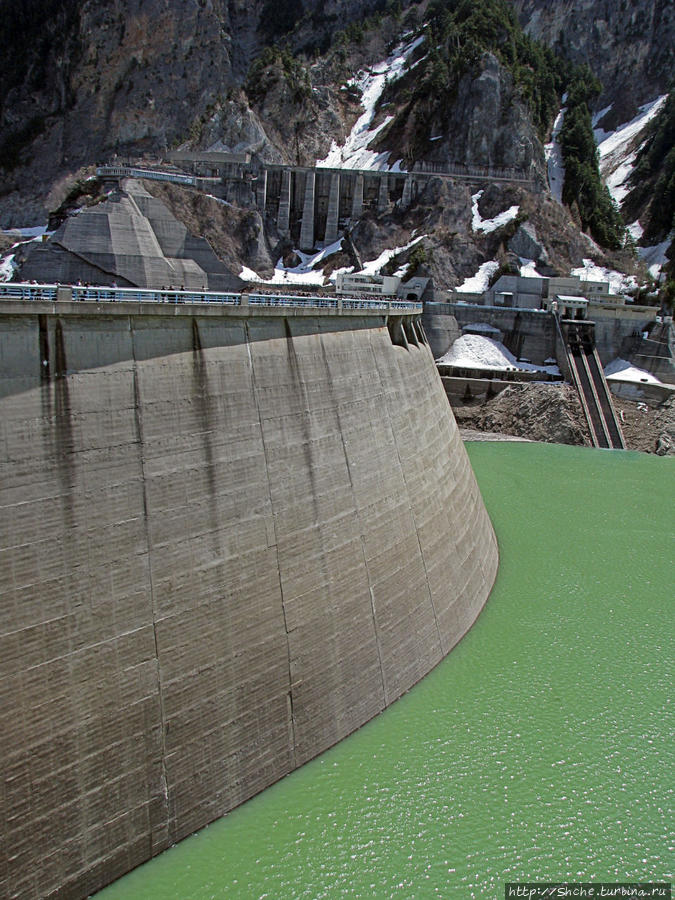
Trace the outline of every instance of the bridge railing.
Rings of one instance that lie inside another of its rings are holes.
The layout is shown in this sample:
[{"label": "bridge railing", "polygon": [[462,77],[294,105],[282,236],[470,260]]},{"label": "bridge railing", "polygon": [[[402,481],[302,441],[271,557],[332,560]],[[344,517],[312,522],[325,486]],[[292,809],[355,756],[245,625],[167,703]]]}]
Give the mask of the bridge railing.
[{"label": "bridge railing", "polygon": [[2,299],[23,300],[45,300],[52,301],[57,299],[57,285],[53,284],[41,284],[13,283],[0,283],[0,296]]},{"label": "bridge railing", "polygon": [[415,313],[422,311],[422,304],[410,301],[305,295],[288,295],[281,293],[252,293],[218,292],[202,290],[150,289],[118,287],[5,282],[0,284],[0,300],[118,302],[225,305],[243,307],[247,306],[355,310],[387,311],[393,309]]},{"label": "bridge railing", "polygon": [[158,170],[147,169],[129,166],[101,166],[96,169],[97,176],[102,177],[133,177],[193,186],[196,184],[196,179],[192,176]]},{"label": "bridge railing", "polygon": [[322,308],[338,308],[338,299],[327,297],[274,294],[258,294],[252,293],[248,295],[250,305],[274,306],[288,306]]}]

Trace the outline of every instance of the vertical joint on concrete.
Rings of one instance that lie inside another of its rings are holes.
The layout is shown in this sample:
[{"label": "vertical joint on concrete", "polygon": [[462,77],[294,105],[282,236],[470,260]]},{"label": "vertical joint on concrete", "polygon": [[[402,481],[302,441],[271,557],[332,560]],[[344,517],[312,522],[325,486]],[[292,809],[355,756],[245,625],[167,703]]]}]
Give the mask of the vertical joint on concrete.
[{"label": "vertical joint on concrete", "polygon": [[168,791],[169,784],[166,763],[167,756],[166,745],[166,720],[157,629],[157,611],[152,562],[153,543],[149,520],[149,508],[147,488],[147,476],[145,468],[141,394],[139,382],[138,367],[135,351],[135,339],[132,321],[129,317],[133,363],[134,420],[141,472],[143,522],[147,551],[148,580],[152,618],[153,635],[161,734],[160,739],[161,751],[161,796],[164,802],[164,820],[159,822],[152,818],[150,822],[152,855],[170,845],[176,837],[171,834],[171,828]]},{"label": "vertical joint on concrete", "polygon": [[40,371],[40,377],[41,381],[50,381],[50,363],[49,344],[47,316],[42,314],[38,316],[39,332],[39,349]]},{"label": "vertical joint on concrete", "polygon": [[[251,349],[251,339],[248,321],[245,326],[246,347],[251,373],[251,380],[254,403],[258,418],[258,423],[265,464],[265,470],[267,481],[267,496],[275,533],[274,545],[276,557],[279,594],[286,638],[286,643],[288,670],[288,708],[290,741],[291,745],[290,750],[293,768],[297,768],[295,721],[293,698],[293,677],[291,661],[291,651],[290,640],[279,554],[278,542],[276,538],[276,528],[273,497],[269,478],[270,466],[261,413],[260,406],[257,400],[257,393],[255,371]],[[290,330],[287,320],[285,320],[285,328],[288,335]]]},{"label": "vertical joint on concrete", "polygon": [[55,326],[55,377],[61,379],[67,377],[67,366],[65,344],[63,332],[63,328],[61,320],[57,318]]}]

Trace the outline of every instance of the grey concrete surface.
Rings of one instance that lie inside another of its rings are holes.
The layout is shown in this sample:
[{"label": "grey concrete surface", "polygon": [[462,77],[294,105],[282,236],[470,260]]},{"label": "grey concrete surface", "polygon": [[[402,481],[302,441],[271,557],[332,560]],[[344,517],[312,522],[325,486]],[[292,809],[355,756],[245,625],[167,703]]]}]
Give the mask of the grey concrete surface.
[{"label": "grey concrete surface", "polygon": [[556,357],[556,332],[553,316],[540,310],[532,310],[507,307],[480,307],[458,303],[426,303],[423,320],[435,357],[440,358],[454,342],[455,326],[460,330],[466,325],[482,322],[495,326],[502,332],[501,341],[518,358],[524,357],[536,364],[543,364],[546,359]]},{"label": "grey concrete surface", "polygon": [[151,196],[139,182],[127,178],[122,183],[122,190],[111,194],[108,200],[66,219],[48,242],[31,246],[28,257],[22,268],[22,278],[65,283],[86,282],[157,289],[171,285],[176,288],[222,290],[238,290],[242,281],[224,266],[205,239],[191,235],[162,202]]},{"label": "grey concrete surface", "polygon": [[470,627],[488,597],[499,561],[496,540],[427,345],[393,346],[385,321],[367,317],[155,314],[47,304],[23,313],[3,306],[0,317],[0,751],[3,763],[1,897],[83,897],[250,797],[368,721],[428,672]]}]

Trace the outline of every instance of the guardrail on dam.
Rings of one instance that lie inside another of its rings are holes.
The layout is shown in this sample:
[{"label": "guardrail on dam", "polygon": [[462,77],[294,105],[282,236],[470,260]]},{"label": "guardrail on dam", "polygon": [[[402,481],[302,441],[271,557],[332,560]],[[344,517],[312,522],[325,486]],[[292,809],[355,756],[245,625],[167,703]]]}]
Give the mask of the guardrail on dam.
[{"label": "guardrail on dam", "polygon": [[382,311],[37,299],[0,301],[0,649],[3,854],[0,896],[29,898],[86,896],[258,792],[368,721],[425,675],[469,629],[490,593],[497,566],[497,543],[417,316]]},{"label": "guardrail on dam", "polygon": [[251,292],[245,293],[176,289],[172,287],[159,289],[127,288],[104,286],[50,284],[27,282],[0,282],[0,300],[45,301],[89,301],[100,302],[194,304],[222,306],[251,307],[285,307],[291,316],[295,309],[330,311],[343,315],[355,310],[362,314],[374,313],[378,315],[395,310],[397,315],[414,315],[422,312],[423,303],[390,298],[372,299],[373,298],[339,295],[313,295],[309,293],[289,294],[281,290],[267,289],[262,293]]}]

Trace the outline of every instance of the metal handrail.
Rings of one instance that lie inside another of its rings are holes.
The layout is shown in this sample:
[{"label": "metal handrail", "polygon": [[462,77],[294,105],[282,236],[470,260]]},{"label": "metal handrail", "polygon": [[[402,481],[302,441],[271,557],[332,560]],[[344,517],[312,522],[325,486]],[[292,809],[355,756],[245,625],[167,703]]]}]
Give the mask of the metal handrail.
[{"label": "metal handrail", "polygon": [[266,307],[310,308],[342,310],[362,310],[387,311],[392,309],[411,312],[421,312],[423,307],[419,302],[396,300],[379,300],[358,298],[305,295],[290,295],[279,293],[255,293],[217,292],[204,290],[146,289],[131,287],[94,286],[3,282],[0,286],[0,299],[38,301],[53,301],[60,300],[71,301],[195,304],[211,304],[237,306],[252,305]]},{"label": "metal handrail", "polygon": [[131,166],[101,166],[96,168],[96,175],[100,177],[132,177],[160,181],[193,186],[196,184],[196,179],[192,176],[158,170],[147,169]]}]

